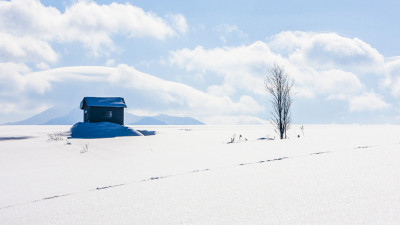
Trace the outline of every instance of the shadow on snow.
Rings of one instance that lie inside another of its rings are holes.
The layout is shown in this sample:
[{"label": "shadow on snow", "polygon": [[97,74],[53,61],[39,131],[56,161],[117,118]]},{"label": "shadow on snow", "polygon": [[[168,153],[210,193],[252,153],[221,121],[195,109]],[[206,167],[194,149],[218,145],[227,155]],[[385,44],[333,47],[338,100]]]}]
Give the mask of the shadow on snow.
[{"label": "shadow on snow", "polygon": [[78,122],[70,128],[70,138],[83,138],[87,139],[96,138],[109,138],[125,136],[145,136],[154,135],[157,133],[154,131],[141,130],[137,130],[121,125],[107,122],[91,123]]}]

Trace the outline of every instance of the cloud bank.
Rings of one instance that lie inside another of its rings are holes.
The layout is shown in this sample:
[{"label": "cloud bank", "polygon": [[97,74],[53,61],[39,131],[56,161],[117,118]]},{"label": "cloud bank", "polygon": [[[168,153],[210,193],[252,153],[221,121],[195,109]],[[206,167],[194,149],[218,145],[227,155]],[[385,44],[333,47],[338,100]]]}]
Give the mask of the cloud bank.
[{"label": "cloud bank", "polygon": [[[51,47],[50,43],[66,43],[77,42],[82,44],[86,48],[90,50],[93,55],[98,55],[104,51],[108,51],[114,48],[113,36],[120,35],[130,38],[137,38],[148,37],[162,40],[166,38],[175,36],[186,32],[188,28],[185,18],[179,14],[171,14],[168,16],[170,21],[162,18],[151,12],[146,12],[142,8],[134,6],[129,3],[123,4],[116,3],[106,4],[98,4],[93,1],[76,1],[62,12],[55,8],[50,6],[45,6],[38,0],[14,0],[10,1],[0,1],[0,45],[0,51],[5,53],[11,58],[22,59],[29,61],[37,56],[41,59],[48,62],[53,62],[58,59],[55,52]],[[10,47],[4,43],[11,43]],[[44,51],[40,50],[44,47]]]}]

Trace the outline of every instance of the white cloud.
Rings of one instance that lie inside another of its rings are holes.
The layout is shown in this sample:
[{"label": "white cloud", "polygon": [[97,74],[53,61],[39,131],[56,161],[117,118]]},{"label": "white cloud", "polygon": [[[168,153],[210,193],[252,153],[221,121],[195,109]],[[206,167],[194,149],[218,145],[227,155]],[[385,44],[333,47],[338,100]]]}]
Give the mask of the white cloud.
[{"label": "white cloud", "polygon": [[19,101],[10,102],[0,99],[0,115],[5,116],[3,115],[8,115],[6,116],[12,119],[10,120],[4,120],[4,117],[0,118],[0,123],[16,121],[21,120],[21,118],[26,118],[38,113],[42,112],[50,107],[49,105],[40,103],[41,102],[32,102],[28,100],[20,99],[17,100]]},{"label": "white cloud", "polygon": [[388,61],[385,65],[386,73],[386,77],[383,81],[383,87],[385,88],[389,87],[391,90],[391,94],[396,97],[400,96],[400,57],[396,57],[398,58],[392,58],[388,60]]},{"label": "white cloud", "polygon": [[371,111],[387,109],[388,108],[392,106],[384,101],[382,96],[378,94],[371,92],[364,92],[363,94],[350,98],[349,102],[350,106],[350,110],[351,112],[362,111]]},{"label": "white cloud", "polygon": [[47,42],[40,40],[27,36],[21,37],[12,35],[5,33],[0,32],[0,61],[4,61],[23,62],[27,61],[32,62],[43,62],[41,61],[50,62],[56,62],[58,58],[57,54]]},{"label": "white cloud", "polygon": [[349,38],[341,36],[335,33],[318,33],[293,31],[286,31],[276,35],[270,40],[269,45],[274,51],[284,54],[294,63],[301,64],[306,64],[313,67],[314,69],[323,70],[340,69],[361,74],[368,73],[373,73],[381,76],[384,72],[384,57],[375,49],[368,44],[357,38]]},{"label": "white cloud", "polygon": [[0,114],[7,114],[12,112],[16,112],[18,109],[18,108],[17,104],[9,103],[1,104],[0,102]]},{"label": "white cloud", "polygon": [[17,63],[0,63],[0,96],[4,97],[5,96],[7,97],[12,96],[19,92],[24,90],[26,82],[22,74],[30,73],[30,69],[25,64]]},{"label": "white cloud", "polygon": [[[110,71],[102,67],[72,67],[60,68],[36,72],[31,72],[30,68],[26,65],[21,63],[6,63],[0,63],[0,97],[9,96],[23,96],[29,98],[30,93],[43,94],[50,91],[55,83],[73,81],[93,82],[100,81],[101,77],[96,75],[100,74],[101,75]],[[74,85],[69,83],[68,83],[65,85]]]},{"label": "white cloud", "polygon": [[50,90],[50,82],[41,79],[37,80],[35,76],[31,74],[31,70],[24,64],[7,62],[9,63],[0,63],[0,123],[8,121],[4,119],[6,115],[9,120],[15,120],[27,117],[32,115],[32,113],[38,113],[50,107],[45,103],[35,100],[35,93],[40,95]]},{"label": "white cloud", "polygon": [[[174,51],[170,53],[169,61],[171,65],[182,67],[188,71],[192,71],[204,73],[214,73],[224,78],[224,83],[220,84],[227,90],[232,88],[237,89],[242,89],[260,95],[264,95],[264,80],[266,69],[275,61],[280,61],[279,56],[272,54],[267,45],[264,42],[258,41],[248,46],[228,47],[209,49],[204,49],[201,45],[192,50],[186,48],[181,50]],[[230,86],[230,88],[225,87]]]},{"label": "white cloud", "polygon": [[167,17],[168,18],[171,20],[171,23],[175,29],[181,33],[186,33],[188,30],[188,26],[186,20],[186,19],[183,15],[179,14],[168,14]]},{"label": "white cloud", "polygon": [[264,42],[258,41],[248,46],[230,47],[217,48],[206,50],[201,45],[192,50],[186,48],[184,49],[170,52],[169,62],[174,65],[180,66],[190,71],[198,70],[203,72],[212,71],[221,73],[222,76],[227,73],[237,70],[242,70],[250,66],[259,66],[261,67],[270,64],[274,61],[272,53],[268,47]]},{"label": "white cloud", "polygon": [[315,76],[315,80],[314,82],[315,88],[319,93],[330,94],[353,94],[358,93],[362,90],[363,86],[357,76],[353,73],[340,70],[331,70],[327,71],[321,71],[319,75]]},{"label": "white cloud", "polygon": [[213,28],[220,36],[220,39],[224,44],[227,43],[227,39],[230,37],[234,36],[240,38],[240,39],[244,39],[248,38],[248,34],[241,30],[235,25],[227,24],[221,24]]},{"label": "white cloud", "polygon": [[43,62],[39,62],[41,63],[38,63],[34,66],[38,69],[41,70],[45,70],[50,69],[50,66],[47,64]]},{"label": "white cloud", "polygon": [[105,64],[107,66],[114,66],[115,64],[115,60],[113,59],[108,59]]},{"label": "white cloud", "polygon": [[270,47],[274,52],[278,52],[286,57],[297,50],[302,48],[302,46],[306,46],[309,44],[307,44],[311,38],[312,33],[307,32],[293,31],[285,31],[277,34],[269,38],[267,42]]},{"label": "white cloud", "polygon": [[222,85],[220,86],[216,85],[212,85],[207,88],[207,92],[212,95],[217,96],[229,96],[234,94],[235,93],[235,89],[228,85]]},{"label": "white cloud", "polygon": [[[49,47],[42,43],[44,42],[54,41],[60,43],[75,42],[79,42],[92,51],[95,55],[101,53],[104,49],[111,49],[115,46],[112,40],[112,36],[118,34],[132,38],[137,37],[152,37],[158,39],[163,39],[177,35],[180,32],[186,32],[187,26],[185,18],[179,14],[170,16],[173,20],[171,25],[160,17],[150,12],[146,12],[142,9],[128,3],[124,4],[115,3],[107,4],[98,4],[93,1],[76,1],[63,12],[53,7],[45,6],[38,0],[12,0],[12,1],[0,1],[0,32],[9,34],[15,37],[24,37],[25,43],[29,38],[29,43],[34,43],[44,45],[48,51]],[[22,45],[21,49],[26,48],[26,45]],[[22,41],[16,42],[14,41],[15,45]]]}]

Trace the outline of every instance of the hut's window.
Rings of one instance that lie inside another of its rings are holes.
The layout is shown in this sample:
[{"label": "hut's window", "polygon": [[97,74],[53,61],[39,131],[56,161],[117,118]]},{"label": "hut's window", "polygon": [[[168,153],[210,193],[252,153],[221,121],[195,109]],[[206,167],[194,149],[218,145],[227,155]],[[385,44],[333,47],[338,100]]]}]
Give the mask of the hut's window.
[{"label": "hut's window", "polygon": [[112,111],[103,111],[103,115],[102,113],[103,118],[112,118]]}]

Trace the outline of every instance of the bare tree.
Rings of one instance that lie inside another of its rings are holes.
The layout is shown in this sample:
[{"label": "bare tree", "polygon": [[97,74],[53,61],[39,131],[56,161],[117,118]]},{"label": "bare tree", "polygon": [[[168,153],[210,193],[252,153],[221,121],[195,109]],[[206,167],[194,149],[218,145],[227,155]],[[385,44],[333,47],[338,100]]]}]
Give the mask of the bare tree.
[{"label": "bare tree", "polygon": [[265,80],[265,85],[266,89],[272,96],[272,122],[276,129],[279,133],[281,139],[287,138],[286,131],[290,129],[291,121],[291,115],[292,93],[293,82],[285,71],[283,67],[275,63],[269,71]]}]

